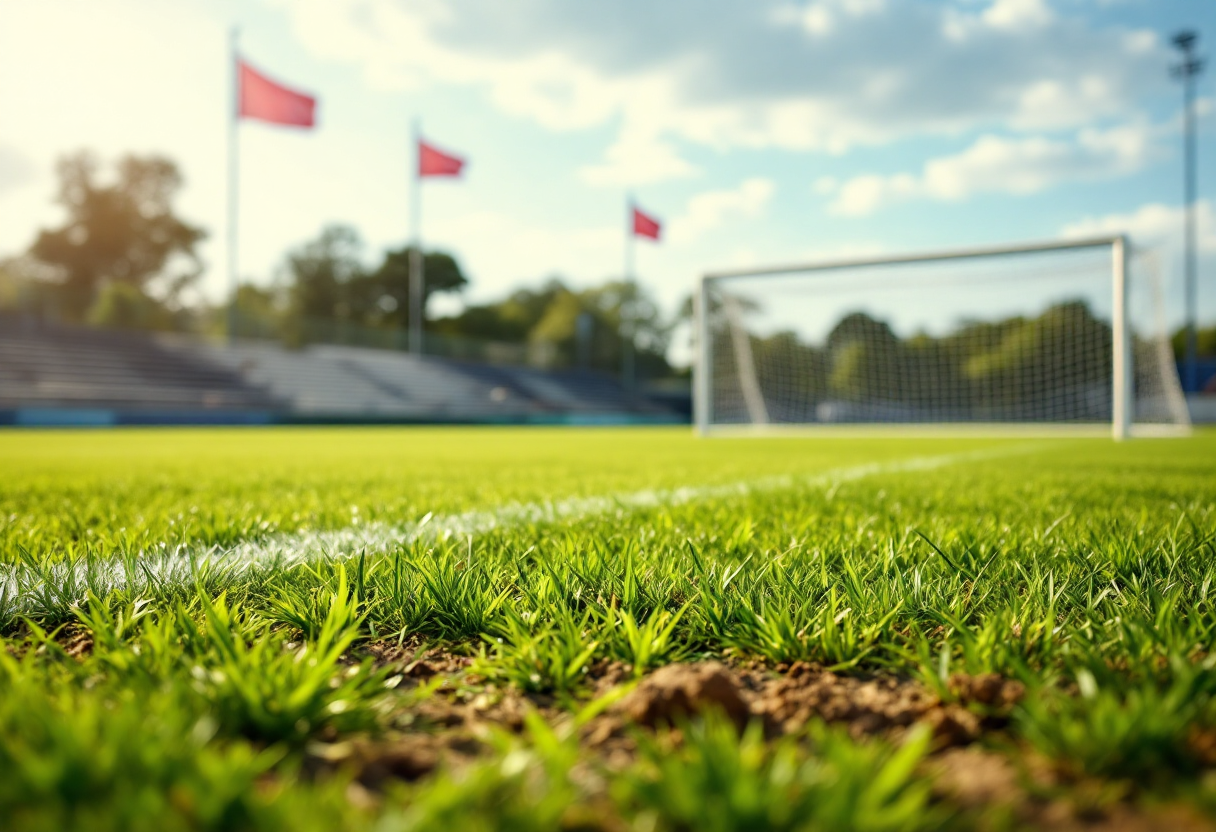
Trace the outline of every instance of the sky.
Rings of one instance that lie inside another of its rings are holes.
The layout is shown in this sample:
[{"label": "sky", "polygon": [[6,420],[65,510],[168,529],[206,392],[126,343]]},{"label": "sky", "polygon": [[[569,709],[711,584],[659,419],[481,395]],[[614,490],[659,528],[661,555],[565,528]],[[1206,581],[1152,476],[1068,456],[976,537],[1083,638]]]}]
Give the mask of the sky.
[{"label": "sky", "polygon": [[[583,287],[623,273],[628,195],[665,224],[662,242],[636,244],[636,276],[672,311],[705,271],[756,264],[1123,232],[1160,254],[1171,321],[1181,317],[1180,242],[1182,223],[1181,90],[1167,70],[1178,59],[1169,38],[1182,27],[1198,29],[1204,55],[1216,44],[1216,2],[1202,0],[511,0],[0,0],[0,257],[18,253],[63,217],[53,203],[56,159],[85,147],[110,161],[125,153],[162,154],[178,162],[185,179],[179,213],[208,230],[202,293],[215,300],[226,291],[230,30],[237,26],[241,54],[259,69],[319,98],[319,127],[308,132],[249,122],[240,125],[239,258],[241,279],[265,285],[280,271],[284,253],[336,221],[359,229],[370,264],[385,248],[403,245],[410,235],[410,124],[417,118],[427,140],[470,160],[461,181],[427,180],[420,200],[423,242],[457,255],[472,283],[464,299],[477,303],[555,275]],[[1199,78],[1200,315],[1216,321],[1216,95],[1210,70]]]}]

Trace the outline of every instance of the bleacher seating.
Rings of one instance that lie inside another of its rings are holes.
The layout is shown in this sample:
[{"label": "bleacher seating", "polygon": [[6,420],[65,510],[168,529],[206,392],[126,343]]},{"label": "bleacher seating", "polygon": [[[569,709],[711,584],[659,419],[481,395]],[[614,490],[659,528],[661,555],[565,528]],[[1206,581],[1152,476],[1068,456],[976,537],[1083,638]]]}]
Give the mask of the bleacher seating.
[{"label": "bleacher seating", "polygon": [[586,372],[551,372],[526,368],[498,366],[349,346],[317,345],[291,350],[270,342],[237,342],[233,344],[192,345],[191,349],[204,351],[210,360],[240,374],[247,383],[260,386],[299,415],[334,416],[373,416],[468,421],[512,419],[549,413],[634,413],[659,414],[665,411],[643,399],[627,396],[614,379],[602,374]]},{"label": "bleacher seating", "polygon": [[349,346],[315,345],[293,350],[274,342],[246,340],[228,344],[179,335],[124,333],[63,326],[29,325],[14,317],[0,317],[0,412],[32,407],[105,408],[121,412],[198,411],[263,412],[285,420],[544,421],[565,416],[592,418],[633,417],[661,419],[671,413],[641,397],[627,395],[613,377],[598,373],[499,366]]},{"label": "bleacher seating", "polygon": [[128,410],[180,411],[185,410],[272,410],[280,406],[264,389],[247,385],[236,374],[187,352],[163,349],[154,339],[142,334],[113,332],[33,323],[14,316],[0,314],[0,409],[23,407],[100,407]]}]

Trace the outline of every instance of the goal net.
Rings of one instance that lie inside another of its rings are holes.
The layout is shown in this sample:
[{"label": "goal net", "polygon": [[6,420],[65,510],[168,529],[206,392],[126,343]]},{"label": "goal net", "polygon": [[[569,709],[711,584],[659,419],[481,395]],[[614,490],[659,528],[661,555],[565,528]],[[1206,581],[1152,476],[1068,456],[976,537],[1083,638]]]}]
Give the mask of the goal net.
[{"label": "goal net", "polygon": [[1129,253],[1122,237],[1108,239],[830,262],[712,274],[703,279],[697,302],[696,424],[703,431],[729,426],[880,424],[979,427],[994,431],[1056,426],[1107,428],[1120,438],[1136,430],[1186,430],[1189,420],[1167,337],[1159,275],[1151,254]]}]

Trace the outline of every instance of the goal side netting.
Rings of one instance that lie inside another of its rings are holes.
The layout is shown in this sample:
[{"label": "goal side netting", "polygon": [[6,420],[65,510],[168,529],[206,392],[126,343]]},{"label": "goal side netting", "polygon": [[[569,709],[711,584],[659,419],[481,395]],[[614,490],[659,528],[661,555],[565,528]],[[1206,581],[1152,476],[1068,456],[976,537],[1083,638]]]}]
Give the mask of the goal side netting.
[{"label": "goal side netting", "polygon": [[1111,429],[1117,438],[1136,432],[1185,432],[1190,423],[1168,338],[1159,270],[1152,252],[1130,251],[1122,238],[819,263],[707,275],[697,297],[695,419],[701,431],[732,427],[883,425],[964,426],[994,431],[1050,427]]}]

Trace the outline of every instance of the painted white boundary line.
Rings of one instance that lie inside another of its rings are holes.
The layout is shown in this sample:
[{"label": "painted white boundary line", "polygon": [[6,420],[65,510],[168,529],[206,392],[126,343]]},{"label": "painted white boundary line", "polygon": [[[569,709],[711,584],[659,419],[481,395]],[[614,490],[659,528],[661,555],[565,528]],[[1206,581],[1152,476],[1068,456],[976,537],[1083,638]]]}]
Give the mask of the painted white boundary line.
[{"label": "painted white boundary line", "polygon": [[230,548],[181,546],[160,552],[145,552],[132,559],[90,560],[35,569],[25,565],[0,567],[0,607],[26,614],[48,606],[83,602],[89,588],[99,595],[126,586],[189,585],[202,570],[229,572],[255,567],[284,568],[312,560],[345,558],[360,554],[381,554],[420,540],[461,539],[511,527],[586,519],[621,512],[804,487],[828,487],[881,474],[931,470],[969,462],[1028,454],[1047,446],[1038,442],[958,453],[861,464],[804,476],[782,475],[724,484],[641,491],[612,496],[596,496],[537,503],[511,503],[495,508],[441,516],[426,515],[417,523],[399,524],[373,523],[326,531],[288,533],[240,543]]}]

